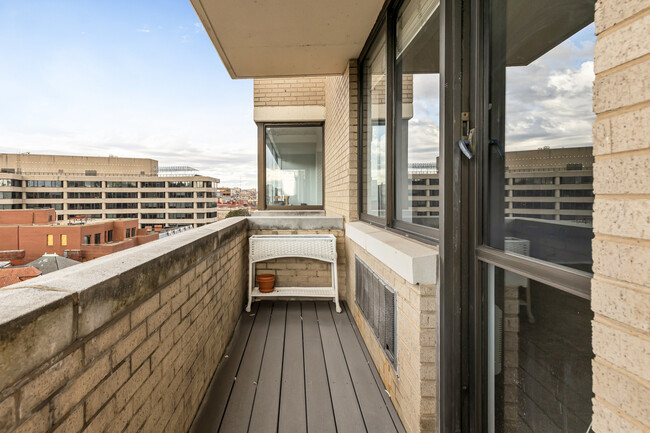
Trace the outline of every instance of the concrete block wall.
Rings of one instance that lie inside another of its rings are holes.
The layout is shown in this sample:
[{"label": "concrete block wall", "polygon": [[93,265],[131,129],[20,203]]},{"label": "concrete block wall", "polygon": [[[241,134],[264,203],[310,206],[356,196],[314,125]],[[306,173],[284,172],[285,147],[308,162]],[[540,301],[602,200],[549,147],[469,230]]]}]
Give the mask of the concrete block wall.
[{"label": "concrete block wall", "polygon": [[325,125],[325,201],[324,205],[327,215],[340,215],[348,222],[358,219],[357,151],[358,99],[357,61],[351,59],[345,72],[340,76],[330,76],[326,78],[325,93],[326,116]]},{"label": "concrete block wall", "polygon": [[0,290],[0,336],[0,431],[9,433],[36,432],[75,432],[82,431],[134,432],[187,431],[233,331],[244,303],[247,266],[246,219],[234,218],[108,256],[42,277],[35,287],[33,281],[21,283]]},{"label": "concrete block wall", "polygon": [[[436,325],[436,284],[412,284],[396,273],[385,263],[379,260],[353,241],[346,237],[345,245],[348,262],[347,272],[348,278],[348,305],[367,347],[407,432],[414,433],[435,431],[436,425]],[[372,330],[355,301],[355,255],[361,259],[376,273],[396,291],[398,299],[397,306],[397,371],[390,363]]]},{"label": "concrete block wall", "polygon": [[646,0],[597,0],[595,12],[596,41],[595,56],[594,110],[597,116],[594,125],[594,236],[593,245],[594,277],[592,283],[592,308],[594,312],[592,344],[595,356],[593,362],[593,430],[597,432],[645,432],[650,430],[650,300],[650,177],[648,173],[650,162],[650,20],[650,3]]},{"label": "concrete block wall", "polygon": [[295,77],[297,78],[275,79],[258,79],[254,80],[254,107],[293,106],[325,105],[325,77]]}]

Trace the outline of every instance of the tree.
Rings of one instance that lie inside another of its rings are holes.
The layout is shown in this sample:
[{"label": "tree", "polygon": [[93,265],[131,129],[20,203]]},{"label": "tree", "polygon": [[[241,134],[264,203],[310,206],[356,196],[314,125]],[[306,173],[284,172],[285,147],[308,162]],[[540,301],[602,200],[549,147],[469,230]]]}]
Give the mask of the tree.
[{"label": "tree", "polygon": [[235,217],[239,217],[250,216],[250,215],[247,209],[236,209],[228,212],[225,218]]}]

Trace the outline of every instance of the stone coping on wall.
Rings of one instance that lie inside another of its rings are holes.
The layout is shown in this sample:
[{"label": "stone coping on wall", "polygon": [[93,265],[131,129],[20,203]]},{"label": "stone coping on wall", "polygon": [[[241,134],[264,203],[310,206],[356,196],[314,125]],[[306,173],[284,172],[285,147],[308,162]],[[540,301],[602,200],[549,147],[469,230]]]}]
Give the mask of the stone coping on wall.
[{"label": "stone coping on wall", "polygon": [[346,236],[379,260],[411,284],[436,284],[438,276],[438,259],[439,251],[437,246],[428,245],[361,221],[345,223],[345,230]]},{"label": "stone coping on wall", "polygon": [[180,234],[109,255],[34,279],[0,289],[0,391],[29,371],[65,348],[73,341],[86,336],[129,309],[133,305],[167,284],[238,233],[247,228],[246,218],[231,218]]},{"label": "stone coping on wall", "polygon": [[248,226],[250,230],[343,230],[344,221],[342,216],[316,216],[292,215],[289,211],[280,215],[258,216],[248,217]]}]

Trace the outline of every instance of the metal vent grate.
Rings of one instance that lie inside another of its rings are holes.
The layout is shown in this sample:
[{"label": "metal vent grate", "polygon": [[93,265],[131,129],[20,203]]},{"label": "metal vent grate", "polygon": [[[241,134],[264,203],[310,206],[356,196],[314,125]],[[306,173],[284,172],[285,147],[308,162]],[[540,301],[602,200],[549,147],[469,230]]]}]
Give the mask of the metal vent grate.
[{"label": "metal vent grate", "polygon": [[374,333],[392,365],[396,367],[396,343],[397,339],[396,314],[397,301],[395,291],[376,274],[370,268],[365,262],[355,256],[356,287],[355,294],[356,302],[361,311]]}]

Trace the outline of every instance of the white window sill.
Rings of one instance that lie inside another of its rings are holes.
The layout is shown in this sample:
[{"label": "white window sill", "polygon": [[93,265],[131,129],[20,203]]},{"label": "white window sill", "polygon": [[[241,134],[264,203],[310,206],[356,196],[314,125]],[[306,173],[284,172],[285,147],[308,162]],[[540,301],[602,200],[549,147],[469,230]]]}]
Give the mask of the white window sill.
[{"label": "white window sill", "polygon": [[437,247],[424,244],[361,221],[344,224],[346,236],[357,244],[411,284],[437,284],[438,270],[438,259],[439,251]]}]

